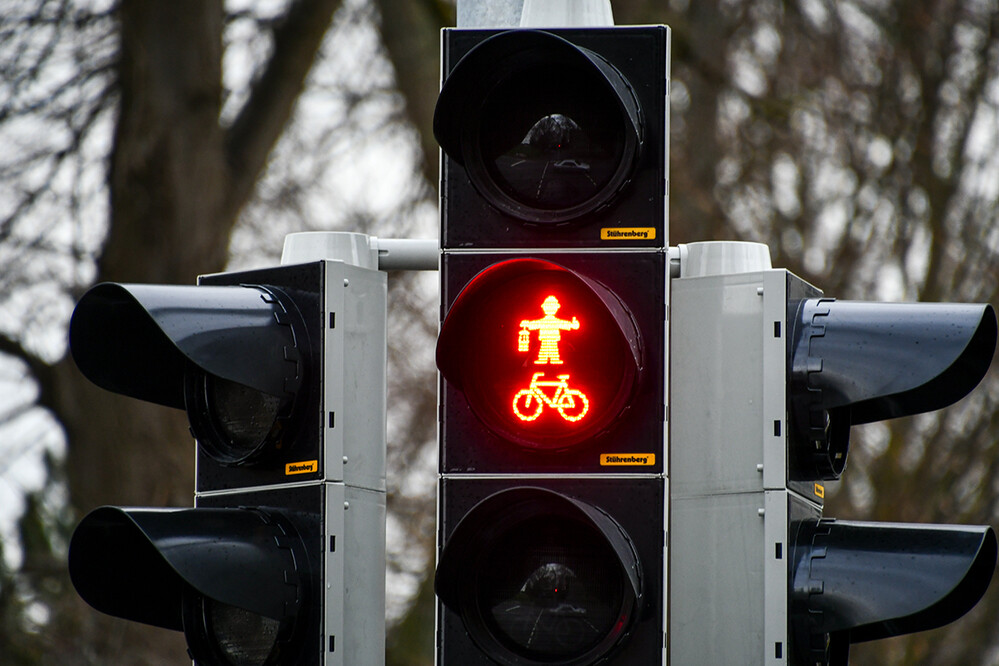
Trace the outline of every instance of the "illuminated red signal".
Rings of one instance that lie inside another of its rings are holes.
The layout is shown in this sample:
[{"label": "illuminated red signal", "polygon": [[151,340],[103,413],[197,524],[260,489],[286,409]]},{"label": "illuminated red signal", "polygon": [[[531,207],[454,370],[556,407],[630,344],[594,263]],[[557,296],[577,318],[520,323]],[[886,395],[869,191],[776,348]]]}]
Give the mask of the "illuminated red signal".
[{"label": "illuminated red signal", "polygon": [[[589,412],[589,402],[585,394],[578,390],[568,388],[568,374],[558,375],[556,381],[540,381],[544,374],[540,372],[532,375],[531,383],[529,387],[520,391],[514,396],[513,405],[514,414],[523,421],[532,421],[538,418],[546,405],[557,410],[561,417],[570,422],[580,421]],[[554,389],[554,393],[550,396],[544,392],[545,388]]]},{"label": "illuminated red signal", "polygon": [[[530,386],[517,392],[513,399],[513,412],[521,421],[533,421],[539,417],[546,406],[556,410],[566,421],[575,422],[584,418],[589,410],[589,400],[580,390],[569,388],[568,382],[571,374],[557,374],[555,380],[545,379],[545,371],[532,373]],[[571,321],[555,316],[561,305],[556,295],[549,295],[540,305],[545,317],[534,320],[524,320],[520,322],[520,332],[518,336],[518,352],[528,352],[531,348],[531,332],[536,330],[539,343],[538,355],[533,364],[541,366],[563,364],[559,350],[562,330],[571,331],[580,329],[579,320],[574,316]],[[552,389],[553,393],[549,394],[543,389]]]},{"label": "illuminated red signal", "polygon": [[437,363],[445,379],[464,394],[473,413],[494,433],[521,446],[541,450],[556,450],[572,446],[607,429],[621,413],[635,389],[642,364],[641,338],[633,318],[617,296],[597,281],[559,264],[534,258],[519,258],[495,263],[478,273],[457,296],[442,325],[437,352]]},{"label": "illuminated red signal", "polygon": [[559,345],[562,330],[578,330],[580,326],[578,319],[574,316],[571,322],[563,319],[559,319],[556,315],[561,306],[557,296],[550,295],[540,304],[545,316],[536,320],[524,320],[520,322],[521,332],[518,338],[518,352],[528,351],[530,347],[530,331],[537,331],[540,344],[539,354],[535,364],[541,365],[550,364],[558,365],[562,364],[559,352]]}]

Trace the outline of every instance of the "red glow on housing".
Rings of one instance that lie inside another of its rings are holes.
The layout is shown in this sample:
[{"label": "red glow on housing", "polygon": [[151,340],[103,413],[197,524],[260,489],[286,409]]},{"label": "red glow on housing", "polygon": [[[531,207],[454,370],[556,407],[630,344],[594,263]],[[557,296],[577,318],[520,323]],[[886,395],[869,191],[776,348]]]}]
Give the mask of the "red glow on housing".
[{"label": "red glow on housing", "polygon": [[569,447],[604,430],[615,420],[631,396],[638,376],[640,351],[634,323],[616,296],[596,281],[553,263],[536,259],[514,259],[493,264],[474,277],[454,301],[442,325],[438,346],[438,364],[445,379],[462,392],[472,410],[494,433],[529,448],[555,450]]}]

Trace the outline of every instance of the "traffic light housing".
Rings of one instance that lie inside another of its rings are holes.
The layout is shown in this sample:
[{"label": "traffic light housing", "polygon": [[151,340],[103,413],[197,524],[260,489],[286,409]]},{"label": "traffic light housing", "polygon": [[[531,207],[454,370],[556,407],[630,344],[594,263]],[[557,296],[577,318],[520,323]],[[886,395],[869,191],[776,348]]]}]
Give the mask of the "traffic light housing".
[{"label": "traffic light housing", "polygon": [[[322,635],[321,560],[323,526],[312,502],[319,500],[320,488],[314,487],[305,492],[244,496],[248,501],[260,502],[265,496],[271,506],[181,509],[168,510],[101,507],[87,515],[74,534],[69,572],[80,595],[98,610],[112,615],[186,633],[190,653],[198,664],[281,663],[316,663],[318,636]],[[295,504],[304,504],[306,511],[299,513],[288,509]]]},{"label": "traffic light housing", "polygon": [[604,659],[609,663],[657,663],[662,653],[662,617],[661,612],[663,487],[650,478],[523,477],[516,479],[446,478],[439,531],[443,546],[438,559],[436,590],[440,600],[438,662],[450,664],[588,664]]},{"label": "traffic light housing", "polygon": [[[838,479],[846,467],[851,425],[935,410],[957,401],[976,386],[990,366],[996,340],[996,320],[991,305],[858,303],[831,299],[784,269],[772,269],[765,246],[741,243],[697,243],[679,247],[680,271],[671,284],[670,535],[670,656],[675,663],[749,661],[767,664],[845,665],[850,644],[942,626],[969,611],[987,589],[996,561],[996,539],[992,527],[853,522],[822,517],[826,481]],[[710,622],[711,633],[684,630]],[[732,256],[750,257],[749,261],[727,261]]]},{"label": "traffic light housing", "polygon": [[[653,369],[663,367],[664,258],[661,253],[598,253],[511,255],[496,253],[445,254],[443,298],[448,308],[439,336],[437,362],[444,379],[442,436],[478,441],[476,446],[444,447],[441,468],[452,473],[481,470],[485,465],[496,471],[519,472],[542,460],[546,471],[600,471],[610,454],[641,453],[649,455],[647,468],[662,471],[661,449],[663,377]],[[649,285],[636,292],[634,284]]]},{"label": "traffic light housing", "polygon": [[633,247],[662,248],[667,233],[665,203],[668,109],[667,98],[669,30],[664,26],[541,30],[446,30],[442,32],[443,82],[434,117],[434,133],[443,149],[441,242],[444,248]]},{"label": "traffic light housing", "polygon": [[385,383],[385,273],[335,259],[249,271],[202,276],[197,286],[99,284],[83,295],[69,326],[71,350],[79,369],[97,385],[112,391],[186,411],[197,443],[195,508],[169,509],[102,507],[85,516],[73,534],[69,556],[70,577],[81,596],[101,612],[185,633],[191,657],[199,664],[315,664],[378,663],[384,659]]},{"label": "traffic light housing", "polygon": [[664,642],[665,458],[666,151],[668,27],[541,30],[445,30],[442,36],[443,82],[433,126],[442,148],[441,321],[436,360],[441,373],[437,595],[437,661],[441,664],[517,664],[662,663]]}]

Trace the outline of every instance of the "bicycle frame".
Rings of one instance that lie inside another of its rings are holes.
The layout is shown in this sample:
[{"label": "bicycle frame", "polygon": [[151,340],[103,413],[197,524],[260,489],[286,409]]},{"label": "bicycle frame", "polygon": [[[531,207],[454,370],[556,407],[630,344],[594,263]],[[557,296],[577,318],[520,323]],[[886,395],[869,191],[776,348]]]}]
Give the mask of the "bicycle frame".
[{"label": "bicycle frame", "polygon": [[[529,388],[516,392],[512,404],[514,414],[523,421],[534,421],[542,414],[545,405],[558,411],[561,416],[567,421],[574,422],[583,418],[589,409],[589,400],[582,392],[576,389],[570,389],[568,385],[569,374],[557,375],[557,380],[550,380],[544,381],[539,378],[544,376],[544,372],[535,372],[532,376]],[[556,388],[551,398],[544,392],[544,388]],[[532,406],[532,399],[537,401],[537,407]],[[522,400],[522,407],[517,403]]]}]

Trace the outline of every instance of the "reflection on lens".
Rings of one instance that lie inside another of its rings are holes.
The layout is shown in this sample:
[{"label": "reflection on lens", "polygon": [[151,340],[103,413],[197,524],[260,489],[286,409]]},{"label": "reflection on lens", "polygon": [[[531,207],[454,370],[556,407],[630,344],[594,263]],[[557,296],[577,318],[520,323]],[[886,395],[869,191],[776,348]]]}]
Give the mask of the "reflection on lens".
[{"label": "reflection on lens", "polygon": [[571,147],[573,143],[579,141],[580,127],[573,119],[558,113],[545,116],[533,125],[521,143],[542,150],[553,151]]},{"label": "reflection on lens", "polygon": [[280,625],[279,621],[210,599],[205,599],[207,633],[229,665],[234,666],[264,666],[269,663],[277,641]]},{"label": "reflection on lens", "polygon": [[598,206],[613,196],[630,171],[633,154],[628,155],[628,121],[615,94],[597,81],[595,71],[562,65],[536,71],[521,71],[499,83],[486,99],[478,137],[478,152],[484,172],[481,177],[472,163],[474,178],[485,180],[480,183],[494,203],[529,218],[558,220]]},{"label": "reflection on lens", "polygon": [[509,196],[519,202],[538,209],[557,210],[570,207],[597,196],[614,174],[619,158],[597,139],[593,134],[566,115],[556,113],[544,116],[535,123],[521,141],[495,157],[492,163],[497,183]]},{"label": "reflection on lens", "polygon": [[[508,532],[489,554],[479,581],[482,614],[497,639],[514,652],[532,659],[549,660],[565,659],[586,653],[613,632],[618,622],[623,602],[624,581],[619,562],[604,538],[593,528],[564,517],[541,516],[524,522]],[[503,544],[518,544],[515,556]]]}]

